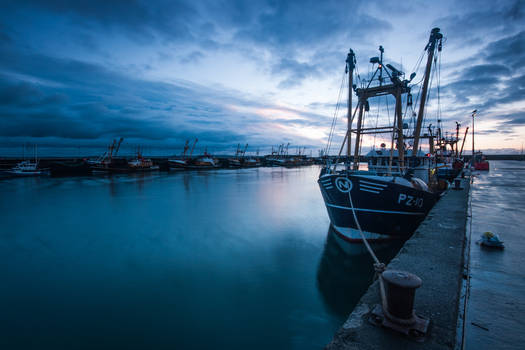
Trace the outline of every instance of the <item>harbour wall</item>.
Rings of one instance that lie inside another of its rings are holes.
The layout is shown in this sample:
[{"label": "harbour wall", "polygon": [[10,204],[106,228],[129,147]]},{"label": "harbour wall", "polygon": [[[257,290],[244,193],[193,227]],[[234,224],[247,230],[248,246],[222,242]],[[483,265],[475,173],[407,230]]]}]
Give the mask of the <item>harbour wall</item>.
[{"label": "harbour wall", "polygon": [[434,207],[411,238],[406,242],[397,255],[388,265],[387,269],[408,271],[420,277],[424,283],[416,292],[414,308],[417,315],[430,319],[430,326],[427,335],[422,343],[388,329],[372,325],[368,320],[371,312],[375,305],[381,304],[379,293],[379,282],[376,280],[362,297],[344,324],[337,332],[331,342],[326,346],[325,350],[388,349],[455,349],[461,341],[462,329],[463,281],[464,277],[465,251],[467,244],[468,199],[469,197],[470,181],[467,177],[461,180],[461,190],[450,189]]}]

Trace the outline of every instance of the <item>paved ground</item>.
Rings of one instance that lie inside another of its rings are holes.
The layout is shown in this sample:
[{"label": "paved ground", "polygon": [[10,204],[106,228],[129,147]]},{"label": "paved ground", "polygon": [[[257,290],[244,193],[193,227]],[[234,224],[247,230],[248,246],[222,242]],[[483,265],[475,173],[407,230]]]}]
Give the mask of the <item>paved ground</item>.
[{"label": "paved ground", "polygon": [[375,327],[368,322],[368,314],[375,305],[380,303],[377,281],[369,288],[345,323],[337,333],[331,343],[327,345],[326,350],[353,349],[422,349],[422,344],[425,349],[453,349],[455,345],[459,303],[463,276],[463,262],[468,203],[469,182],[465,178],[462,182],[463,190],[457,191],[451,190],[437,203],[411,239],[407,241],[396,257],[388,264],[388,269],[405,270],[418,275],[423,281],[423,285],[417,290],[415,304],[416,313],[431,319],[430,333],[423,344],[414,341],[391,331]]}]

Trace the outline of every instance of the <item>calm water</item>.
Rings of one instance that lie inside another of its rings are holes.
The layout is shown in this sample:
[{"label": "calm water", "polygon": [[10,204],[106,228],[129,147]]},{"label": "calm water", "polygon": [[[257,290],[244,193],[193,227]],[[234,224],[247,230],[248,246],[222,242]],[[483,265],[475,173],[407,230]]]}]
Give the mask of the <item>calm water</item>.
[{"label": "calm water", "polygon": [[[472,234],[471,257],[471,284],[470,297],[467,315],[466,349],[523,349],[525,341],[525,232],[525,162],[515,161],[490,161],[490,172],[478,173],[472,187]],[[481,247],[475,243],[484,231],[497,232],[506,245],[505,251],[496,251]]]},{"label": "calm water", "polygon": [[0,348],[68,349],[89,348],[155,348],[318,349],[330,340],[371,280],[369,257],[351,258],[343,254],[329,230],[329,221],[316,183],[319,167],[293,169],[269,168],[204,172],[164,173],[130,176],[70,178],[37,178],[0,180],[1,233],[0,238]]}]

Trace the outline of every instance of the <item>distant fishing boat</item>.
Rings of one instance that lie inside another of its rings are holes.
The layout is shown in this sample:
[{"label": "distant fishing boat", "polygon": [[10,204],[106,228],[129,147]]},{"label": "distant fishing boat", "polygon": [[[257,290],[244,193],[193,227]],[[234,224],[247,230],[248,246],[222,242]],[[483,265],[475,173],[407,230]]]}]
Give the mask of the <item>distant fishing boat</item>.
[{"label": "distant fishing boat", "polygon": [[189,140],[186,140],[184,147],[182,156],[178,157],[169,158],[168,161],[168,165],[169,169],[174,170],[181,170],[188,169],[190,165],[190,162],[195,146],[198,141],[197,137],[194,141],[190,152],[188,157],[187,153],[189,149]]},{"label": "distant fishing boat", "polygon": [[128,165],[132,172],[133,171],[147,171],[158,170],[160,166],[154,164],[152,160],[144,158],[140,149],[141,148],[138,148],[136,158],[130,161],[128,161]]},{"label": "distant fishing boat", "polygon": [[[456,133],[455,137],[449,137],[447,134],[444,138],[441,134],[440,120],[438,120],[438,130],[436,150],[436,166],[438,179],[442,179],[450,182],[458,176],[464,168],[465,161],[462,156],[463,148],[469,127],[466,128],[462,143],[461,150],[459,149],[458,144],[460,139],[459,137],[460,123],[456,122]],[[450,145],[450,149],[446,147]]]},{"label": "distant fishing boat", "polygon": [[245,158],[243,161],[242,167],[257,167],[261,166],[261,163],[259,159],[257,158],[252,157],[247,157],[249,158]]},{"label": "distant fishing boat", "polygon": [[239,168],[242,166],[243,160],[244,155],[248,146],[248,144],[247,143],[243,151],[240,147],[240,144],[238,144],[234,158],[229,158],[226,160],[229,168]]},{"label": "distant fishing boat", "polygon": [[192,161],[188,167],[190,169],[211,169],[218,168],[220,165],[218,160],[212,157],[207,151],[207,149],[205,149],[203,156],[199,157],[193,161]]},{"label": "distant fishing boat", "polygon": [[243,164],[242,166],[247,168],[256,167],[260,167],[262,163],[261,164],[261,160],[259,156],[259,150],[257,149],[255,157],[254,156],[250,156],[245,158],[243,158]]},{"label": "distant fishing boat", "polygon": [[259,150],[256,151],[256,157],[251,156],[245,157],[248,146],[248,144],[246,144],[241,156],[240,157],[241,162],[241,166],[245,168],[257,167],[261,166],[261,162],[258,156],[259,156]]},{"label": "distant fishing boat", "polygon": [[473,166],[475,170],[482,171],[489,171],[490,169],[490,163],[485,159],[487,158],[483,155],[481,151],[479,151],[474,154],[473,159]]},{"label": "distant fishing boat", "polygon": [[120,138],[118,142],[114,139],[112,144],[108,145],[108,150],[98,158],[94,160],[87,160],[87,164],[88,163],[93,173],[103,174],[116,173],[126,173],[130,172],[129,166],[126,160],[120,158],[116,158],[121,145],[124,139]]},{"label": "distant fishing boat", "polygon": [[[333,164],[327,164],[321,171],[318,182],[332,225],[339,236],[349,242],[362,243],[361,233],[369,240],[377,242],[393,239],[408,239],[416,229],[439,198],[440,193],[429,186],[433,181],[430,177],[432,170],[430,162],[420,170],[416,151],[412,154],[406,152],[405,140],[409,138],[413,139],[412,150],[419,150],[419,139],[428,138],[430,147],[433,147],[433,137],[429,135],[421,135],[421,130],[433,59],[436,51],[441,51],[442,36],[438,28],[434,28],[425,49],[428,55],[421,93],[419,109],[412,137],[405,136],[402,109],[402,95],[407,95],[406,101],[407,105],[412,103],[409,84],[416,74],[412,73],[409,80],[405,80],[402,72],[389,64],[383,65],[383,48],[380,47],[381,57],[372,57],[370,63],[377,64],[377,68],[369,81],[363,83],[363,88],[358,88],[352,84],[356,60],[353,50],[348,53],[346,71],[349,75],[348,84],[348,126],[338,158]],[[393,151],[389,155],[387,172],[380,175],[373,169],[366,171],[359,170],[359,158],[363,134],[391,133],[392,151],[396,140],[398,153],[397,163],[393,163]],[[368,99],[392,94],[396,99],[393,125],[382,127],[365,128],[363,121],[364,112],[370,110]],[[337,169],[337,163],[346,143],[347,155],[344,169]],[[352,92],[354,88],[359,100],[352,117]],[[353,162],[350,162],[352,133],[356,135]],[[428,175],[428,181],[423,180],[415,175],[421,170]],[[358,110],[357,127],[352,129],[352,122]],[[387,78],[382,78],[385,72],[391,83],[383,84]],[[375,79],[378,85],[370,86]],[[332,127],[329,144],[334,131]]]}]

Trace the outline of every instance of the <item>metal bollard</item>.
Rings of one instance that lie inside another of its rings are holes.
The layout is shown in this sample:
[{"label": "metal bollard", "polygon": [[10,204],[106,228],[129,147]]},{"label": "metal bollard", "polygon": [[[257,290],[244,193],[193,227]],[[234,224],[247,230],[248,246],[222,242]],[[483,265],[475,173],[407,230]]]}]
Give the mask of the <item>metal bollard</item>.
[{"label": "metal bollard", "polygon": [[416,289],[420,287],[422,283],[421,279],[417,276],[409,272],[392,270],[387,270],[382,274],[385,285],[386,299],[387,297],[388,312],[396,318],[408,321],[414,319],[414,310],[413,312],[415,293]]},{"label": "metal bollard", "polygon": [[387,270],[381,273],[385,292],[386,310],[383,308],[384,304],[375,306],[368,320],[374,325],[390,329],[403,334],[418,342],[424,341],[429,329],[430,320],[421,316],[416,314],[414,308],[415,292],[422,284],[421,278],[409,272],[392,270]]}]

